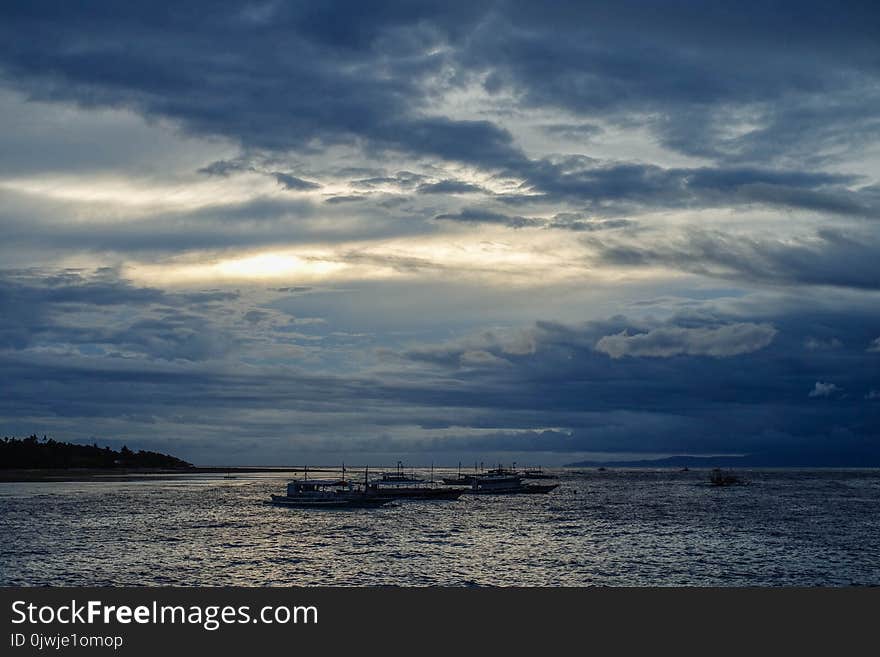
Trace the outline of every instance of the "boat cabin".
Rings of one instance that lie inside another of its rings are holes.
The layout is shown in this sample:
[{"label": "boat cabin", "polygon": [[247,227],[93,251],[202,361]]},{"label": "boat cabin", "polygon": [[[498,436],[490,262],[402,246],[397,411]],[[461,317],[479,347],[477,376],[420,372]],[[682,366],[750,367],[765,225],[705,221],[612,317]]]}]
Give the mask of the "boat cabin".
[{"label": "boat cabin", "polygon": [[341,479],[311,479],[307,480],[294,480],[287,484],[287,496],[292,496],[310,493],[325,492],[330,492],[340,490],[351,490],[352,486],[349,481]]}]

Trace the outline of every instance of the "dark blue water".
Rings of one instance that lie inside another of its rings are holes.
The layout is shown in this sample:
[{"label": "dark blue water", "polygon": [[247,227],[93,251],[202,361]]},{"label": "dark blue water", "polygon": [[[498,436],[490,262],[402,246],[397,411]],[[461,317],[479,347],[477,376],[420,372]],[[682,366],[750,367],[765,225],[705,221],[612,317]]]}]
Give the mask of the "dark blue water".
[{"label": "dark blue water", "polygon": [[376,510],[318,511],[277,508],[261,504],[271,492],[281,492],[286,479],[277,476],[183,479],[177,481],[0,484],[0,583],[7,585],[532,585],[810,585],[880,585],[880,471],[746,471],[747,486],[718,488],[707,485],[705,472],[650,471],[564,472],[561,487],[549,495],[464,497],[454,502],[404,502]]}]

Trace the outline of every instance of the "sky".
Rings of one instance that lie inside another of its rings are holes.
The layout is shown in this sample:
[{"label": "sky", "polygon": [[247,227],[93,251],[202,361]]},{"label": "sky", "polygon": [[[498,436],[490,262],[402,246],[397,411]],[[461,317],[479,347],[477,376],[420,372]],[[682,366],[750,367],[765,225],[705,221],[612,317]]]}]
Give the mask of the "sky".
[{"label": "sky", "polygon": [[768,455],[791,464],[880,465],[880,13],[873,2],[424,2],[84,2],[7,0],[0,13],[0,433],[166,451],[199,464],[463,463],[504,461],[544,465],[678,455]]}]

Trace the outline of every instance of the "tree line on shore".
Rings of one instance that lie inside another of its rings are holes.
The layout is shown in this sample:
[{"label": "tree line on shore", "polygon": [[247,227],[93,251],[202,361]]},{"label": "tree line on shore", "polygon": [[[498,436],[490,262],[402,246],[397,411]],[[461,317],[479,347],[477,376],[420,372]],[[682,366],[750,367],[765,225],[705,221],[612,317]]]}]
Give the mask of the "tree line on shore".
[{"label": "tree line on shore", "polygon": [[26,438],[4,437],[0,442],[0,469],[25,468],[100,468],[104,469],[121,468],[142,468],[185,469],[194,468],[192,464],[167,454],[142,450],[135,452],[124,446],[118,451],[106,447],[100,448],[97,444],[85,445],[57,441],[45,436],[41,439],[34,434]]}]

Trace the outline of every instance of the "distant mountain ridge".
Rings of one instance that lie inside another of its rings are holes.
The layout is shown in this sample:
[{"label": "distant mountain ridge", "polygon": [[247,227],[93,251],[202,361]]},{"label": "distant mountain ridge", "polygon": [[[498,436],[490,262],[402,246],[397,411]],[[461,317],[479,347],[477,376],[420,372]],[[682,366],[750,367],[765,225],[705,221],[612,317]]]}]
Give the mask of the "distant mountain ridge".
[{"label": "distant mountain ridge", "polygon": [[101,448],[96,445],[84,445],[62,442],[46,437],[39,439],[35,434],[23,439],[13,437],[0,439],[0,469],[49,469],[82,468],[113,469],[136,468],[171,469],[177,470],[195,468],[192,464],[170,455],[142,450],[135,452],[124,446],[118,452],[107,447]]},{"label": "distant mountain ridge", "polygon": [[838,453],[826,451],[790,450],[783,450],[742,455],[695,456],[679,455],[656,459],[643,459],[604,461],[589,460],[570,463],[565,467],[643,467],[648,468],[679,467],[709,468],[762,467],[863,467],[867,468],[880,467],[880,454],[874,449],[866,449],[862,452],[848,452]]}]

